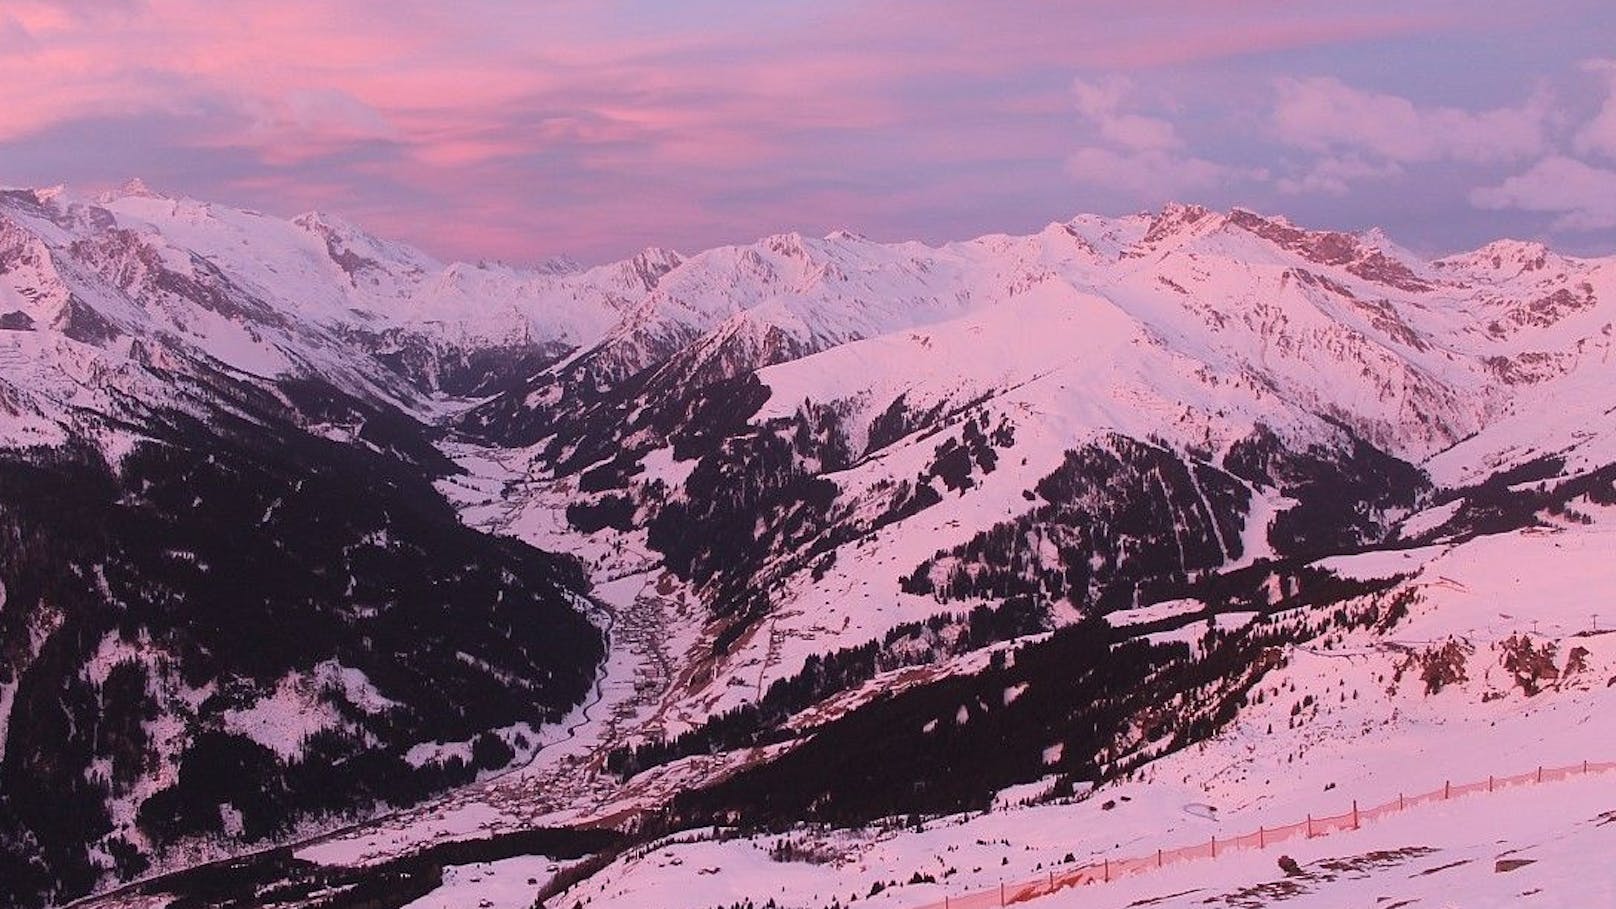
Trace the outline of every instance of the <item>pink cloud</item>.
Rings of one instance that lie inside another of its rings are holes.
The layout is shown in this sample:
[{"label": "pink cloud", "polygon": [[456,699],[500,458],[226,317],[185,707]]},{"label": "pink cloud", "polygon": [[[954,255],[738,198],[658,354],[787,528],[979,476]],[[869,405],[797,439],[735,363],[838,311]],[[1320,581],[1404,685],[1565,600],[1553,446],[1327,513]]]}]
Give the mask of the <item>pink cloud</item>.
[{"label": "pink cloud", "polygon": [[1313,152],[1356,152],[1393,162],[1424,162],[1445,160],[1492,162],[1517,160],[1540,152],[1546,147],[1546,132],[1550,110],[1544,98],[1536,97],[1521,107],[1472,112],[1450,107],[1421,107],[1401,96],[1358,90],[1332,77],[1282,79],[1277,83],[1278,99],[1271,124],[1277,137],[1285,143]]},{"label": "pink cloud", "polygon": [[1513,209],[1559,215],[1554,224],[1555,230],[1586,231],[1616,227],[1616,171],[1597,168],[1564,156],[1551,156],[1539,162],[1527,171],[1507,179],[1497,186],[1478,188],[1469,195],[1472,203],[1480,208],[1496,210]]},{"label": "pink cloud", "polygon": [[[1092,48],[1087,62],[1090,66],[1133,70],[1173,66],[1305,48],[1354,43],[1368,39],[1425,31],[1452,23],[1450,18],[1401,12],[1381,14],[1339,13],[1340,6],[1325,16],[1276,17],[1272,8],[1262,4],[1184,2],[1157,6],[1177,6],[1176,16],[1203,16],[1203,28],[1191,30],[1160,29],[1156,33]],[[1173,18],[1175,11],[1163,11],[1163,20]]]},{"label": "pink cloud", "polygon": [[[904,3],[830,11],[803,23],[825,40],[804,43],[790,28],[736,32],[756,23],[737,15],[738,25],[710,22],[626,35],[579,3],[446,5],[410,0],[381,5],[258,0],[151,0],[137,7],[124,3],[116,30],[78,11],[98,5],[16,0],[8,16],[44,48],[24,67],[0,61],[0,77],[30,75],[46,97],[22,110],[0,111],[0,138],[28,134],[69,119],[104,115],[108,107],[134,112],[171,107],[177,97],[271,109],[295,107],[297,94],[331,90],[394,121],[399,114],[494,109],[540,95],[562,95],[583,89],[659,107],[677,96],[773,102],[734,106],[732,113],[851,128],[889,122],[896,114],[877,87],[899,80],[965,72],[1006,72],[1036,65],[1089,66],[1152,65],[1326,42],[1415,27],[1410,17],[1312,16],[1279,23],[1235,4],[1159,4],[1162,16],[1124,34],[1091,29],[1093,8],[1062,16],[1044,7],[953,5],[947,10]],[[1159,124],[1126,121],[1114,127],[1148,136]],[[353,120],[321,121],[339,141]],[[161,94],[145,88],[154,79],[162,82]]]},{"label": "pink cloud", "polygon": [[1163,119],[1125,112],[1121,107],[1133,91],[1132,81],[1125,78],[1114,76],[1103,80],[1095,81],[1080,79],[1074,80],[1073,87],[1078,112],[1097,128],[1102,138],[1117,145],[1134,150],[1169,149],[1182,145],[1173,124]]},{"label": "pink cloud", "polygon": [[1574,148],[1581,154],[1597,154],[1616,159],[1616,59],[1587,60],[1581,65],[1584,71],[1595,74],[1604,80],[1607,94],[1600,111],[1594,118],[1579,129],[1574,138]]},{"label": "pink cloud", "polygon": [[[991,227],[1013,193],[1030,208],[1111,206],[1251,184],[1279,154],[1286,191],[1339,194],[1356,181],[1391,176],[1420,162],[1520,161],[1545,154],[1544,119],[1536,106],[1477,111],[1428,107],[1335,84],[1296,79],[1285,116],[1263,131],[1270,62],[1252,56],[1464,27],[1481,29],[1518,5],[1435,0],[1412,13],[1390,2],[1256,4],[1231,0],[1091,0],[1070,4],[920,0],[683,8],[560,0],[314,2],[294,0],[0,0],[0,85],[25,86],[0,102],[0,147],[142,133],[150,137],[146,161],[173,162],[172,188],[204,194],[220,184],[235,186],[249,205],[340,205],[357,219],[444,250],[515,255],[548,247],[584,253],[673,237],[731,238],[819,221],[865,229],[907,216],[914,234],[947,217]],[[1579,153],[1600,154],[1606,127],[1591,122]],[[198,162],[218,168],[205,179],[185,171]],[[1216,151],[1200,145],[1218,118]]]},{"label": "pink cloud", "polygon": [[1343,156],[1325,156],[1311,163],[1300,176],[1280,178],[1275,185],[1281,192],[1289,194],[1318,193],[1334,196],[1347,196],[1353,183],[1367,179],[1387,179],[1404,175],[1407,168],[1395,161],[1370,162],[1351,154]]},{"label": "pink cloud", "polygon": [[1132,79],[1113,75],[1100,80],[1075,79],[1072,88],[1077,113],[1092,132],[1096,143],[1079,148],[1065,159],[1065,172],[1080,183],[1122,193],[1150,203],[1179,199],[1225,184],[1264,176],[1252,170],[1218,163],[1183,151],[1185,144],[1171,120],[1139,113],[1134,108],[1139,93]]},{"label": "pink cloud", "polygon": [[1498,17],[1497,11],[1458,7],[1437,13],[1410,13],[1404,4],[1365,2],[1348,5],[1321,2],[1253,3],[1248,0],[1091,0],[1062,4],[1031,2],[982,3],[971,0],[906,0],[861,4],[843,17],[828,16],[819,26],[834,40],[868,44],[873,35],[900,35],[907,38],[886,49],[910,71],[927,66],[950,72],[993,73],[1029,66],[1060,66],[1088,70],[1137,70],[1175,66],[1296,49],[1341,44],[1435,29],[1461,22],[1476,24]]},{"label": "pink cloud", "polygon": [[337,207],[350,208],[361,205],[363,201],[350,185],[341,181],[319,181],[304,176],[275,172],[266,172],[234,180],[231,184],[232,189],[250,194],[276,198],[291,212],[301,213],[307,211]]},{"label": "pink cloud", "polygon": [[1247,177],[1240,170],[1199,158],[1175,155],[1161,150],[1115,150],[1098,147],[1087,147],[1076,150],[1066,161],[1066,172],[1082,183],[1128,193],[1142,200],[1156,202],[1180,199],[1186,195],[1209,189],[1228,181]]},{"label": "pink cloud", "polygon": [[380,111],[344,92],[332,89],[295,89],[279,95],[247,98],[240,103],[245,122],[228,124],[226,128],[198,140],[201,144],[252,149],[266,164],[277,166],[295,164],[324,157],[365,142],[399,140],[399,132]]}]

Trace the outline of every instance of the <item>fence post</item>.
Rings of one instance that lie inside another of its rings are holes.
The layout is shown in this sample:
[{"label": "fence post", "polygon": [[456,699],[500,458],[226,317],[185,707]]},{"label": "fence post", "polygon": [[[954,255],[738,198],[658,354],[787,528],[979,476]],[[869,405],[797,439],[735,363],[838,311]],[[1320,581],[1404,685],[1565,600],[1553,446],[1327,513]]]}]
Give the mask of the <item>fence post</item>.
[{"label": "fence post", "polygon": [[1260,826],[1258,831],[1259,841],[1259,849],[1265,848],[1265,832],[1264,827]]},{"label": "fence post", "polygon": [[1160,849],[1158,849],[1157,858],[1157,865],[1160,869],[1163,865],[1163,851]]},{"label": "fence post", "polygon": [[1536,777],[1536,783],[1541,784],[1543,775],[1543,769],[1541,765],[1537,768]]},{"label": "fence post", "polygon": [[1402,811],[1406,809],[1405,796],[1401,793],[1399,793],[1398,806],[1398,810]]},{"label": "fence post", "polygon": [[1588,761],[1585,759],[1582,763],[1582,773],[1587,775],[1588,771]]},{"label": "fence post", "polygon": [[999,885],[999,904],[1001,908],[1005,906],[1005,891],[1003,882],[1001,881]]},{"label": "fence post", "polygon": [[1309,814],[1306,820],[1306,838],[1312,838],[1314,834],[1313,829],[1311,815]]},{"label": "fence post", "polygon": [[1055,886],[1052,868],[1049,872],[1049,887],[1051,892],[1055,891]]},{"label": "fence post", "polygon": [[1214,860],[1217,856],[1217,842],[1214,834],[1211,839],[1211,855]]},{"label": "fence post", "polygon": [[1109,858],[1105,858],[1103,864],[1103,868],[1104,882],[1110,883],[1109,866]]},{"label": "fence post", "polygon": [[1360,829],[1360,822],[1358,804],[1356,800],[1353,800],[1352,805],[1352,819],[1353,829],[1356,830]]},{"label": "fence post", "polygon": [[1451,781],[1445,781],[1444,790],[1444,800],[1447,800],[1451,798]]}]

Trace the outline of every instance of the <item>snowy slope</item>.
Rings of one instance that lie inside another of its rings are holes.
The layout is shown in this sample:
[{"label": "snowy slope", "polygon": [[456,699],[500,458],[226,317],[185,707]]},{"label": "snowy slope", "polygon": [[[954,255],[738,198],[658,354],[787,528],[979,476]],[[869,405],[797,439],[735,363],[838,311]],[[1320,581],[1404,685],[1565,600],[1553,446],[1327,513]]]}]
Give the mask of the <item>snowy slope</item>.
[{"label": "snowy slope", "polygon": [[[430,444],[436,431],[419,421],[451,402],[380,359],[373,345],[319,308],[328,254],[299,246],[300,227],[188,201],[157,198],[136,189],[96,203],[32,190],[0,195],[0,536],[0,750],[0,902],[22,906],[79,895],[104,882],[237,850],[247,844],[440,791],[515,763],[534,749],[537,728],[559,719],[586,693],[602,642],[577,607],[587,581],[569,562],[468,531],[430,485],[450,466]],[[379,243],[365,248],[402,273],[411,254]],[[437,740],[463,747],[409,762],[413,748]],[[409,669],[398,660],[397,634],[412,643]],[[481,629],[512,626],[499,638]]]},{"label": "snowy slope", "polygon": [[[48,325],[103,345],[110,333],[170,335],[221,362],[264,377],[306,371],[411,407],[426,407],[434,390],[481,388],[502,368],[471,361],[503,351],[503,370],[536,368],[571,353],[555,370],[590,365],[590,377],[615,382],[656,367],[663,385],[702,382],[861,341],[975,316],[1026,327],[1015,313],[987,316],[1026,295],[1100,299],[1132,321],[1150,341],[1210,368],[1219,380],[1260,383],[1304,410],[1346,420],[1367,440],[1398,453],[1423,454],[1469,435],[1501,410],[1519,385],[1542,384],[1604,356],[1613,273],[1611,263],[1560,257],[1539,247],[1503,242],[1435,262],[1422,262],[1380,236],[1311,232],[1249,212],[1215,213],[1188,205],[1119,220],[1082,216],[1026,237],[990,236],[934,248],[915,243],[883,245],[841,231],[821,239],[788,234],[686,257],[655,248],[625,261],[586,269],[565,262],[527,270],[491,263],[445,264],[409,247],[379,239],[331,214],[312,213],[289,221],[152,191],[137,183],[91,200],[63,191],[8,191],[3,198],[0,328]],[[836,389],[779,388],[824,400]]]},{"label": "snowy slope", "polygon": [[[1616,389],[1607,364],[1616,314],[1616,259],[1575,259],[1511,240],[1427,262],[1380,235],[1309,231],[1278,217],[1178,205],[1124,218],[1077,217],[1026,236],[993,235],[938,246],[787,234],[686,256],[658,249],[600,267],[443,263],[321,212],[285,220],[131,187],[93,200],[60,190],[0,193],[0,444],[13,450],[87,443],[115,464],[147,438],[173,438],[175,413],[209,424],[226,415],[383,455],[431,440],[465,472],[431,473],[415,448],[402,461],[433,480],[467,524],[584,560],[612,646],[594,700],[550,729],[502,725],[505,742],[550,743],[534,763],[309,848],[318,861],[372,863],[449,838],[589,821],[628,827],[675,796],[780,758],[804,735],[904,691],[933,691],[1090,614],[1198,648],[1205,627],[1172,623],[1200,607],[1209,576],[1285,598],[1307,569],[1402,586],[1415,606],[1395,627],[1329,633],[1262,669],[1271,698],[1248,704],[1202,748],[1171,753],[1107,788],[1131,799],[1105,813],[1093,800],[1015,809],[1054,780],[1005,793],[1001,813],[943,822],[930,840],[896,832],[826,834],[857,862],[770,863],[764,840],[701,843],[623,860],[577,894],[633,900],[674,889],[707,906],[784,887],[796,903],[849,897],[950,846],[984,868],[948,879],[960,891],[1047,867],[1075,845],[1085,855],[1199,830],[1182,805],[1215,804],[1232,829],[1269,812],[1307,812],[1329,782],[1379,798],[1410,747],[1461,774],[1476,755],[1585,757],[1586,719],[1609,707],[1602,687],[1556,682],[1528,698],[1501,661],[1542,660],[1511,634],[1554,643],[1557,672],[1583,646],[1590,679],[1616,672],[1602,637],[1575,638],[1611,581],[1597,556],[1609,542],[1602,469],[1616,462]],[[810,698],[758,748],[702,747],[625,775],[624,748],[664,744],[795,683],[812,661],[873,642],[881,662],[823,699]],[[219,722],[286,758],[306,733],[343,724],[315,690],[385,713],[390,695],[326,661],[273,680]],[[452,875],[453,886],[509,901],[550,861],[505,859]],[[1465,654],[1468,679],[1431,694],[1417,684],[1429,652]],[[1210,623],[1228,632],[1303,620],[1230,607]],[[469,736],[414,741],[415,759],[472,756]],[[981,620],[1019,595],[1036,601],[1013,625]],[[1116,826],[1143,804],[1127,840],[1065,831]],[[876,896],[898,906],[943,889],[915,885]],[[388,441],[391,409],[427,423]],[[151,787],[122,796],[127,816]],[[1582,483],[1568,498],[1538,487]],[[300,398],[301,382],[338,392]],[[1277,780],[1307,783],[1282,796]]]},{"label": "snowy slope", "polygon": [[[749,566],[775,596],[767,621],[738,640],[700,686],[666,695],[655,728],[663,734],[757,697],[772,680],[792,675],[805,657],[879,637],[883,630],[936,612],[937,602],[898,591],[898,581],[922,559],[1026,508],[1024,494],[1073,447],[1108,431],[1146,437],[1215,462],[1258,424],[1277,430],[1289,448],[1341,445],[1335,420],[1391,453],[1428,466],[1439,486],[1471,483],[1542,454],[1570,450],[1569,467],[1550,475],[1573,476],[1616,461],[1602,426],[1613,402],[1603,362],[1612,300],[1609,260],[1572,260],[1509,242],[1436,262],[1422,262],[1375,233],[1357,236],[1303,231],[1280,219],[1175,208],[1158,215],[1111,221],[1083,217],[1028,238],[992,237],[931,250],[908,245],[892,254],[931,259],[927,274],[967,281],[973,304],[959,315],[924,310],[925,321],[819,350],[806,335],[802,354],[757,372],[769,396],[748,421],[755,428],[827,409],[852,458],[829,467],[810,451],[802,468],[837,484],[832,525],[858,530],[830,566],[794,563],[788,548]],[[1312,736],[1298,730],[1290,755],[1320,740],[1355,742],[1357,779],[1385,789],[1411,742],[1463,767],[1521,692],[1506,695],[1476,721],[1449,701],[1402,690]],[[1564,522],[1547,545],[1532,530],[1467,543],[1450,555],[1390,553],[1382,561],[1448,583],[1454,575],[1520,563],[1567,578],[1554,595],[1573,611],[1610,584],[1594,555],[1606,540]],[[1501,654],[1510,633],[1541,634],[1521,613],[1467,625],[1463,606],[1443,605],[1387,642],[1366,634],[1357,659],[1389,679],[1414,651],[1451,633],[1473,641],[1488,694],[1500,694]],[[932,480],[942,502],[889,524],[873,522],[894,482],[925,475],[939,445],[963,439],[962,423],[980,416],[982,426],[1014,428],[991,473],[974,472],[963,491]],[[499,510],[505,530],[552,542],[575,532],[552,516],[581,493],[575,474],[544,479],[550,468],[543,445],[515,457],[523,484],[509,488]],[[678,881],[713,900],[775,897],[779,877],[799,874],[769,865],[767,884],[730,890],[689,872],[721,862],[665,856],[633,866],[656,894]],[[1549,752],[1569,758],[1613,744],[1546,717],[1557,705],[1511,717],[1521,756]],[[1242,564],[1269,554],[1266,529],[1293,501],[1260,487],[1244,523]],[[646,455],[642,482],[679,490],[704,461]],[[643,535],[606,530],[593,533],[585,549],[607,566],[645,548]],[[870,871],[840,889],[809,868],[800,873],[819,896],[865,890],[895,865],[873,859]],[[1209,744],[1217,771],[1244,759],[1249,745]],[[1597,714],[1599,693],[1563,693],[1581,720]],[[913,416],[896,434],[875,427],[896,408]],[[1476,599],[1501,598],[1510,585],[1488,576]],[[762,316],[790,330],[789,310],[760,305]],[[1213,771],[1192,768],[1184,782],[1217,786]],[[716,632],[696,632],[686,653],[703,653]],[[1329,567],[1350,577],[1379,569],[1330,561]],[[1298,655],[1316,673],[1339,657]],[[636,521],[655,514],[655,501],[637,500]],[[1555,612],[1567,635],[1589,626]],[[1349,775],[1346,765],[1328,763],[1329,783]],[[1259,709],[1240,728],[1273,722]],[[1418,520],[1440,526],[1444,506]],[[609,874],[590,895],[612,894]],[[1548,549],[1576,548],[1569,564]],[[1364,725],[1385,724],[1382,735],[1364,735]],[[1578,642],[1557,643],[1560,662]],[[701,585],[678,596],[701,599]],[[788,884],[793,901],[808,895]]]},{"label": "snowy slope", "polygon": [[[1454,785],[1616,756],[1616,734],[1603,719],[1616,706],[1608,680],[1616,675],[1616,633],[1590,633],[1616,577],[1607,559],[1615,514],[1602,508],[1594,525],[1488,538],[1438,550],[1350,557],[1333,567],[1365,576],[1414,573],[1399,589],[1417,593],[1409,616],[1391,630],[1340,633],[1288,653],[1285,665],[1265,678],[1255,702],[1227,729],[1195,748],[1162,758],[1076,802],[1016,807],[1048,788],[1035,785],[1008,794],[1002,811],[934,820],[918,830],[899,824],[860,832],[809,828],[739,839],[676,838],[638,850],[560,900],[617,906],[724,907],[742,899],[811,906],[847,905],[853,894],[872,905],[923,906],[1034,878],[1094,860],[1146,855],[1318,817]],[[1602,905],[1611,892],[1600,858],[1609,847],[1611,780],[1592,777],[1411,808],[1352,832],[1181,864],[1027,903],[1036,906],[1133,905],[1146,898],[1168,905],[1267,905],[1276,892],[1222,896],[1282,878],[1273,860],[1288,853],[1314,875],[1297,881],[1298,905],[1368,905],[1380,898],[1440,906],[1464,893],[1463,905],[1509,905],[1534,888],[1543,906]],[[1451,641],[1458,643],[1466,679],[1429,692],[1413,660]],[[1409,847],[1433,851],[1372,861],[1333,879],[1319,861]],[[1527,639],[1551,669],[1535,681],[1505,664]],[[769,852],[783,838],[824,859],[771,859]],[[1514,855],[1539,862],[1507,878],[1495,875],[1493,862]],[[1441,881],[1427,881],[1420,871],[1438,867]],[[872,896],[873,885],[899,884]],[[910,882],[917,873],[938,882]]]},{"label": "snowy slope", "polygon": [[[1173,205],[1161,213],[1113,220],[1081,217],[1025,237],[993,236],[931,248],[916,244],[881,246],[843,233],[819,240],[788,236],[692,256],[601,343],[461,425],[471,433],[501,439],[500,427],[536,414],[578,406],[577,419],[548,420],[502,458],[521,480],[492,506],[494,525],[544,546],[577,545],[577,529],[558,516],[580,498],[630,496],[639,527],[656,515],[659,494],[678,498],[702,458],[667,456],[667,437],[689,423],[697,388],[754,371],[768,398],[747,420],[751,429],[828,411],[846,463],[806,452],[797,469],[837,485],[829,523],[857,535],[857,556],[809,566],[793,562],[801,539],[747,566],[775,590],[768,633],[744,634],[684,715],[696,717],[737,705],[801,666],[805,656],[861,643],[902,622],[927,618],[939,604],[898,591],[898,581],[928,557],[1028,508],[1024,494],[1060,464],[1064,453],[1109,433],[1155,440],[1214,465],[1262,426],[1293,450],[1344,447],[1341,426],[1393,455],[1429,466],[1440,483],[1473,482],[1510,463],[1510,452],[1539,452],[1595,432],[1613,387],[1598,366],[1609,343],[1610,261],[1567,259],[1507,241],[1438,262],[1423,262],[1375,232],[1359,235],[1306,231],[1280,218]],[[963,491],[930,479],[939,504],[880,527],[895,484],[927,475],[940,445],[960,440],[967,415],[1014,437]],[[645,364],[672,346],[664,364],[647,366],[624,399],[596,412],[565,371],[603,359],[615,365],[589,373],[589,384]],[[1235,565],[1268,553],[1266,530],[1285,496],[1256,487]],[[581,545],[609,572],[623,568],[622,553],[646,551],[644,534],[605,528]],[[579,470],[613,463],[644,466],[630,481],[580,482]],[[691,645],[706,649],[719,631],[708,628]],[[1546,408],[1550,399],[1570,399],[1572,408]],[[1588,467],[1612,446],[1587,451]],[[716,593],[692,590],[712,607]]]},{"label": "snowy slope", "polygon": [[119,339],[161,340],[259,377],[315,375],[352,393],[432,414],[437,393],[469,391],[517,367],[523,356],[543,362],[597,339],[679,256],[655,249],[626,262],[585,270],[565,263],[527,270],[489,263],[444,265],[409,247],[379,239],[334,216],[314,212],[289,221],[190,199],[159,196],[136,183],[118,192],[84,200],[64,191],[8,191],[0,196],[0,329],[53,329],[116,352]]},{"label": "snowy slope", "polygon": [[678,260],[675,254],[652,250],[641,260],[587,272],[566,262],[526,271],[492,263],[441,263],[415,249],[375,237],[339,217],[315,211],[288,221],[188,199],[157,195],[140,188],[100,197],[98,207],[111,213],[120,227],[145,233],[156,241],[205,259],[237,283],[274,304],[276,310],[311,323],[360,331],[409,330],[448,344],[495,346],[528,340],[574,346],[598,336],[617,318],[613,294],[643,293],[658,269]]},{"label": "snowy slope", "polygon": [[[1420,807],[1326,837],[1293,840],[1265,849],[1226,850],[1215,860],[1194,860],[1016,903],[1031,907],[1223,906],[1240,907],[1286,906],[1327,907],[1398,904],[1409,906],[1603,906],[1616,896],[1606,865],[1613,841],[1609,774],[1458,799],[1451,803]],[[1010,882],[1038,879],[1038,864],[1061,874],[1067,851],[1081,854],[1088,824],[1114,829],[1129,822],[1034,810],[1009,811],[957,827],[941,824],[924,834],[900,835],[875,844],[824,836],[817,848],[833,863],[779,862],[769,856],[776,840],[713,842],[652,847],[629,878],[607,873],[597,884],[564,894],[588,905],[715,908],[742,903],[824,907],[851,904],[900,907],[959,906],[998,906],[998,877]],[[1180,806],[1124,804],[1148,831],[1170,826],[1186,815]],[[1137,848],[1155,842],[1180,845],[1174,837],[1148,834],[1132,844]],[[1300,864],[1300,874],[1286,875],[1276,862],[1283,854]],[[1326,797],[1315,800],[1331,813],[1345,806]],[[917,876],[942,878],[945,883],[911,882]]]}]

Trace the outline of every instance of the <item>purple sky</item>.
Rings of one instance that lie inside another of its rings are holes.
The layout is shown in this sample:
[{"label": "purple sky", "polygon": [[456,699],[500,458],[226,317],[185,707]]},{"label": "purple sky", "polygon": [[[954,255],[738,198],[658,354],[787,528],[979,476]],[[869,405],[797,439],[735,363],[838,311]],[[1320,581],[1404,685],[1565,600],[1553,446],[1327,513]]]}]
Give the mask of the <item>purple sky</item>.
[{"label": "purple sky", "polygon": [[688,250],[794,229],[818,234],[842,226],[879,239],[955,239],[991,231],[1025,232],[1079,212],[1128,213],[1173,199],[1283,213],[1313,227],[1380,227],[1421,252],[1450,251],[1504,235],[1544,239],[1572,252],[1616,252],[1616,4],[1609,1],[1267,2],[1132,0],[1125,2],[849,2],[573,2],[569,0],[350,0],[5,0],[0,5],[0,184],[99,187],[140,175],[154,188],[286,214],[324,208],[447,257],[530,261],[561,253],[596,262],[654,244]]}]

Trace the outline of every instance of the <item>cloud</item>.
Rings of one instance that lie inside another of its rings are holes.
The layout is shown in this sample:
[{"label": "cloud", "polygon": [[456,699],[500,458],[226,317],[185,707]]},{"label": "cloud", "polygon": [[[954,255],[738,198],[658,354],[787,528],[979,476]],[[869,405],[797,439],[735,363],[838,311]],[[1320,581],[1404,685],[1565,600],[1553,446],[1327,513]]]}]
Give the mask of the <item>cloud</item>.
[{"label": "cloud", "polygon": [[1381,38],[1441,30],[1460,19],[1474,26],[1497,17],[1493,10],[1409,11],[1409,4],[1388,2],[1347,4],[1317,0],[1294,0],[1279,10],[1272,4],[1219,0],[1085,0],[1076,3],[1018,2],[982,3],[977,0],[886,0],[882,2],[850,4],[859,10],[846,21],[861,37],[890,31],[921,40],[896,42],[901,50],[923,45],[952,50],[951,54],[933,55],[933,64],[948,69],[1004,69],[1030,65],[1134,72],[1322,47],[1349,45]]},{"label": "cloud", "polygon": [[1480,208],[1494,210],[1518,210],[1556,214],[1553,230],[1590,231],[1616,227],[1616,171],[1597,168],[1567,157],[1556,155],[1541,160],[1524,173],[1510,177],[1497,186],[1477,188],[1470,193],[1471,203]]},{"label": "cloud", "polygon": [[1318,193],[1335,196],[1346,196],[1354,182],[1366,179],[1386,179],[1405,175],[1405,167],[1396,161],[1369,162],[1355,155],[1329,156],[1316,159],[1301,176],[1280,178],[1274,183],[1280,191],[1287,194]]},{"label": "cloud", "polygon": [[400,131],[376,108],[340,90],[320,88],[298,88],[281,94],[244,99],[241,103],[242,123],[227,125],[214,141],[219,145],[244,147],[256,151],[262,160],[271,165],[292,164],[338,154],[367,143],[400,141]]},{"label": "cloud", "polygon": [[1601,76],[1605,81],[1607,94],[1600,112],[1576,133],[1573,142],[1574,149],[1581,154],[1597,154],[1616,159],[1616,59],[1584,60],[1582,70]]},{"label": "cloud", "polygon": [[1174,149],[1183,145],[1173,124],[1165,120],[1122,111],[1123,103],[1134,90],[1132,80],[1114,76],[1100,81],[1073,80],[1073,92],[1079,114],[1096,128],[1102,138],[1121,147],[1137,151]]},{"label": "cloud", "polygon": [[1212,188],[1228,180],[1248,176],[1237,169],[1199,158],[1175,155],[1161,150],[1121,151],[1100,147],[1084,147],[1071,154],[1066,161],[1066,172],[1081,182],[1131,196],[1144,205],[1179,199],[1183,195]]},{"label": "cloud", "polygon": [[1358,90],[1332,77],[1282,78],[1276,83],[1277,99],[1271,123],[1275,136],[1284,144],[1319,154],[1354,154],[1370,159],[1403,164],[1446,161],[1470,163],[1500,163],[1520,160],[1543,152],[1547,143],[1547,128],[1551,110],[1545,97],[1535,97],[1523,106],[1473,112],[1451,107],[1422,107],[1401,96]]},{"label": "cloud", "polygon": [[1138,90],[1133,80],[1114,76],[1099,80],[1074,79],[1072,88],[1076,109],[1091,134],[1092,144],[1081,147],[1066,158],[1065,171],[1081,183],[1130,196],[1139,204],[1152,204],[1176,199],[1253,175],[1248,171],[1184,153],[1185,143],[1172,122],[1132,110]]},{"label": "cloud", "polygon": [[[292,215],[297,207],[330,206],[447,255],[525,257],[565,250],[587,258],[619,255],[641,242],[697,248],[783,229],[846,225],[891,237],[946,237],[1033,224],[1087,206],[1123,210],[1192,193],[1208,201],[1280,191],[1340,197],[1354,182],[1415,172],[1415,160],[1492,160],[1480,151],[1388,152],[1324,134],[1280,145],[1259,123],[1270,112],[1269,75],[1340,62],[1343,50],[1418,34],[1452,51],[1458,24],[1490,41],[1515,0],[1479,9],[1460,0],[1438,0],[1415,9],[1389,0],[1252,4],[1229,0],[1095,0],[1071,4],[945,0],[839,0],[787,5],[700,0],[679,4],[490,0],[448,5],[435,0],[0,0],[0,181],[112,183],[137,172],[159,187]],[[1468,133],[1515,132],[1508,119],[1461,111]],[[1414,125],[1452,133],[1439,111],[1415,107]],[[1266,167],[1296,164],[1277,185],[1256,186]],[[1540,149],[1510,152],[1509,162],[1542,158]],[[1591,124],[1584,159],[1603,148]]]},{"label": "cloud", "polygon": [[37,49],[37,44],[29,30],[21,21],[6,13],[0,11],[0,55],[20,57],[30,54]]}]

